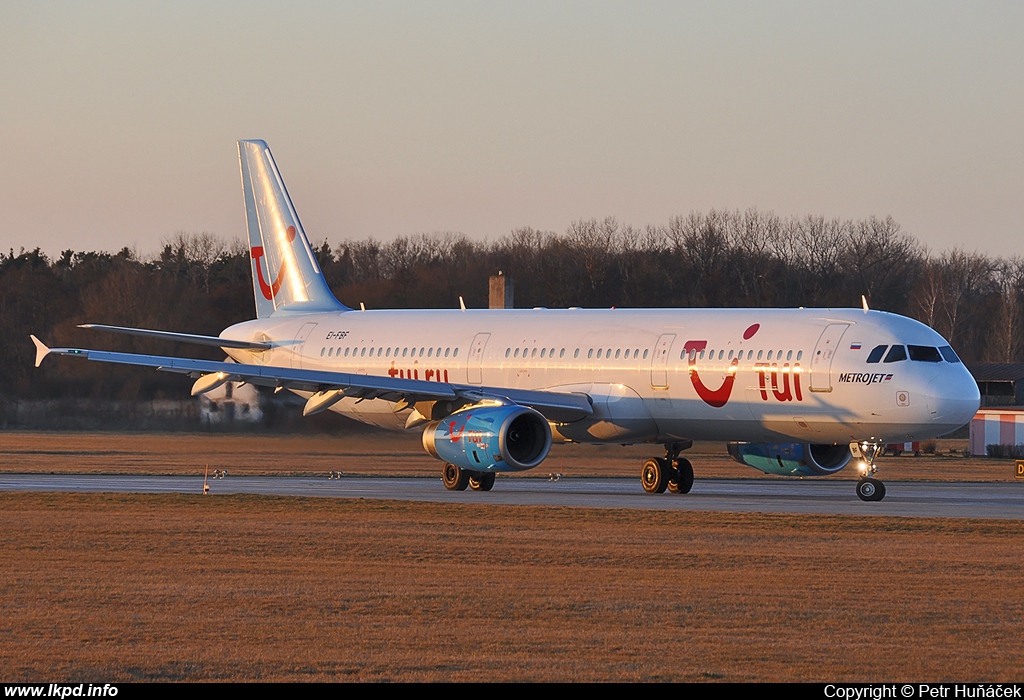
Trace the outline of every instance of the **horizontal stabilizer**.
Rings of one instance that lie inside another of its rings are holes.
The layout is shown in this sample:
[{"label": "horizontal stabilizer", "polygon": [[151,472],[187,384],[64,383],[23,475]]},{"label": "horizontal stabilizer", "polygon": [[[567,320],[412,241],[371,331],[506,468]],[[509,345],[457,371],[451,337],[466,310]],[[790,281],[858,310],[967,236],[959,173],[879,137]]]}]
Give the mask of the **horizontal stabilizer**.
[{"label": "horizontal stabilizer", "polygon": [[225,348],[247,349],[254,350],[269,350],[272,346],[268,343],[253,342],[247,341],[233,340],[212,336],[178,333],[174,332],[94,324],[80,324],[80,328],[151,338],[194,344]]}]

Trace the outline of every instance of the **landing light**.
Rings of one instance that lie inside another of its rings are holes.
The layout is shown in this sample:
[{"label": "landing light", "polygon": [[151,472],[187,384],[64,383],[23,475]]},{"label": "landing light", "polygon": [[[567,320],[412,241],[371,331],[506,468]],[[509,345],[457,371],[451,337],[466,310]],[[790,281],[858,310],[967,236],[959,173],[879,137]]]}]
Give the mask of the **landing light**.
[{"label": "landing light", "polygon": [[866,461],[861,460],[857,464],[857,468],[862,475],[867,475],[869,471],[869,467]]}]

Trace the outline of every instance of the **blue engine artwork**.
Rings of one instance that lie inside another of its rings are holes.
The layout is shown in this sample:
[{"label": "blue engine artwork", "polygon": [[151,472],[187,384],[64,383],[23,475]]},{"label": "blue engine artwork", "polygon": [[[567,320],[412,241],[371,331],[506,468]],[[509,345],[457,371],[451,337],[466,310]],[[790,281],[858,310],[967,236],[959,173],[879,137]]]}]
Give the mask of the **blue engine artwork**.
[{"label": "blue engine artwork", "polygon": [[537,466],[546,458],[552,442],[550,427],[546,419],[535,410],[517,405],[471,406],[456,412],[441,420],[427,424],[423,434],[423,447],[435,457],[472,471],[490,472],[527,470]]},{"label": "blue engine artwork", "polygon": [[837,472],[847,465],[853,456],[847,445],[791,443],[787,444],[773,443],[766,444],[752,443],[728,443],[729,454],[737,461],[766,473],[791,476],[818,476],[831,474]]}]

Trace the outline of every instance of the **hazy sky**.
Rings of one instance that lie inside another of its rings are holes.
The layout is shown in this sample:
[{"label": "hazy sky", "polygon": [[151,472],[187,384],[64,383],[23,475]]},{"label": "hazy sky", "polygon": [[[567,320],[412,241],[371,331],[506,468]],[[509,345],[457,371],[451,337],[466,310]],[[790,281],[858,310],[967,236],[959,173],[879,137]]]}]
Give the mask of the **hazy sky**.
[{"label": "hazy sky", "polygon": [[779,214],[853,218],[890,215],[934,251],[956,246],[997,255],[1024,255],[1024,2],[596,2],[200,2],[55,2],[2,0],[0,15],[0,248],[116,250],[129,245],[148,255],[177,230],[243,237],[244,223],[235,140],[264,137],[271,146],[310,238],[316,241],[450,231],[493,240],[522,225],[562,232],[573,219],[610,216],[638,226],[712,208],[771,210]]}]

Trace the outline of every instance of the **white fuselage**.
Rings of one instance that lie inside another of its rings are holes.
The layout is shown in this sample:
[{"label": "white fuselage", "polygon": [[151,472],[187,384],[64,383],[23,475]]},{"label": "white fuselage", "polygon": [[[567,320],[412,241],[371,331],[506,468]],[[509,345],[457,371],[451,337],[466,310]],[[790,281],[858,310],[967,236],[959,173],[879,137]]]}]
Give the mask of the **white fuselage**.
[{"label": "white fuselage", "polygon": [[[593,398],[594,412],[589,419],[551,426],[556,439],[584,442],[636,443],[696,439],[755,442],[842,443],[863,440],[917,440],[940,436],[968,422],[978,407],[978,387],[962,363],[945,361],[866,362],[870,351],[880,345],[948,346],[947,342],[927,326],[907,318],[877,311],[809,309],[616,309],[518,310],[399,310],[278,315],[235,325],[222,332],[223,338],[272,342],[270,351],[229,350],[232,358],[242,363],[387,376],[498,388],[537,389],[584,393]],[[405,428],[409,409],[395,413],[392,402],[343,399],[331,409],[361,421],[393,429]]]}]

